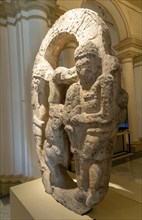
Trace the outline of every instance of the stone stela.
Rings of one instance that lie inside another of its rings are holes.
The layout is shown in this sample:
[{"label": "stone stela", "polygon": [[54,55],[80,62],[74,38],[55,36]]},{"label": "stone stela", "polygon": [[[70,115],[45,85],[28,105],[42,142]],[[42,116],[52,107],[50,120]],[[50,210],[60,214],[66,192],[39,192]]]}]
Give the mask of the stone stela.
[{"label": "stone stela", "polygon": [[[35,140],[37,153],[45,191],[50,194],[60,203],[69,209],[77,213],[82,215],[90,211],[94,205],[100,202],[106,195],[110,178],[112,157],[118,126],[121,123],[125,120],[127,101],[128,103],[128,95],[121,87],[121,68],[119,62],[111,48],[111,41],[108,28],[98,14],[88,9],[80,9],[82,8],[68,11],[58,19],[49,31],[42,42],[33,67],[32,90],[33,122],[33,129]],[[74,54],[75,62],[75,66],[71,68],[67,68],[59,65],[59,56],[67,43],[76,43],[77,47]],[[74,157],[76,173],[76,181],[74,181],[67,170]]]}]

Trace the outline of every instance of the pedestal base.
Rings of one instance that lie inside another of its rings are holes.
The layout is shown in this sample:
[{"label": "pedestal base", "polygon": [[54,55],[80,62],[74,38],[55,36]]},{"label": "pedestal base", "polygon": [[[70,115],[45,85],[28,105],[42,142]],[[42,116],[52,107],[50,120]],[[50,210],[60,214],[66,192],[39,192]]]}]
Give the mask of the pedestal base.
[{"label": "pedestal base", "polygon": [[104,200],[100,204],[95,206],[93,210],[87,215],[81,216],[69,210],[57,202],[49,195],[45,191],[41,179],[36,180],[12,187],[10,191],[10,196],[11,218],[13,220],[18,220],[22,219],[23,220],[54,220],[52,219],[61,220],[88,220],[92,219],[101,220],[123,220],[127,219],[132,220],[136,219],[139,220],[141,219],[141,208],[140,204],[125,197],[111,190],[110,189],[108,193]]}]

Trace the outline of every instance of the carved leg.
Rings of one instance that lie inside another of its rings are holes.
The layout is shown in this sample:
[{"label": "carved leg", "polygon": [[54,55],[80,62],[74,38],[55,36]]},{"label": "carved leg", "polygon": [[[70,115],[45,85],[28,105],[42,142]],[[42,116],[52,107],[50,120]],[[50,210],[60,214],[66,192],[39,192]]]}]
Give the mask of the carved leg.
[{"label": "carved leg", "polygon": [[96,163],[98,164],[93,164],[90,166],[89,173],[89,188],[86,203],[88,205],[92,205],[97,203],[101,201],[104,197],[106,193],[107,193],[110,176],[111,162],[110,158],[109,160],[101,160],[103,161]]}]

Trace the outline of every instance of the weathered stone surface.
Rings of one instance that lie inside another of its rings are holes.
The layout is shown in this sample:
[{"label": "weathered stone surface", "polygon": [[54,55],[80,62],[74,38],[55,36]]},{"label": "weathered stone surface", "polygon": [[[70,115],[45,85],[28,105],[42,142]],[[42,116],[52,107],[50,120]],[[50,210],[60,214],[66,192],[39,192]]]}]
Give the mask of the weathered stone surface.
[{"label": "weathered stone surface", "polygon": [[[110,177],[112,155],[118,126],[125,118],[125,111],[127,104],[127,94],[121,87],[121,70],[119,62],[112,52],[111,46],[111,42],[108,29],[102,20],[97,14],[90,10],[86,9],[75,9],[65,13],[64,15],[60,17],[49,31],[42,43],[36,58],[33,70],[32,91],[33,119],[33,127],[36,145],[37,153],[41,170],[43,183],[46,191],[52,195],[55,199],[66,207],[80,214],[88,212],[92,207],[103,199],[108,189],[108,185]],[[75,42],[79,45],[75,51],[75,66],[69,69],[64,67],[58,66],[59,54],[68,42]],[[67,171],[71,161],[74,156],[76,168],[76,184]]]}]

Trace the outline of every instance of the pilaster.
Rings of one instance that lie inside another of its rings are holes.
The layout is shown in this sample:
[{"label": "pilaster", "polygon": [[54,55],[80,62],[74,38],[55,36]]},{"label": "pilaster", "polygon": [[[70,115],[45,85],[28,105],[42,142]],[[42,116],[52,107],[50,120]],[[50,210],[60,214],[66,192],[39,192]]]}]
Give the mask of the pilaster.
[{"label": "pilaster", "polygon": [[136,96],[135,79],[134,64],[134,60],[137,60],[137,56],[138,58],[141,54],[142,48],[142,42],[139,40],[134,38],[130,38],[122,41],[117,45],[114,48],[117,52],[118,57],[120,60],[122,64],[122,84],[124,88],[128,93],[129,97],[128,106],[128,110],[129,128],[131,136],[131,145],[135,145],[139,144],[138,120],[140,120],[137,113],[138,112],[136,100]]},{"label": "pilaster", "polygon": [[132,142],[136,142],[138,141],[138,137],[137,133],[138,133],[137,125],[136,110],[135,93],[134,81],[133,64],[133,58],[131,57],[126,57],[121,60],[122,64],[122,83],[124,87],[128,93],[129,97],[128,106],[128,111],[129,127],[131,134],[131,140]]}]

